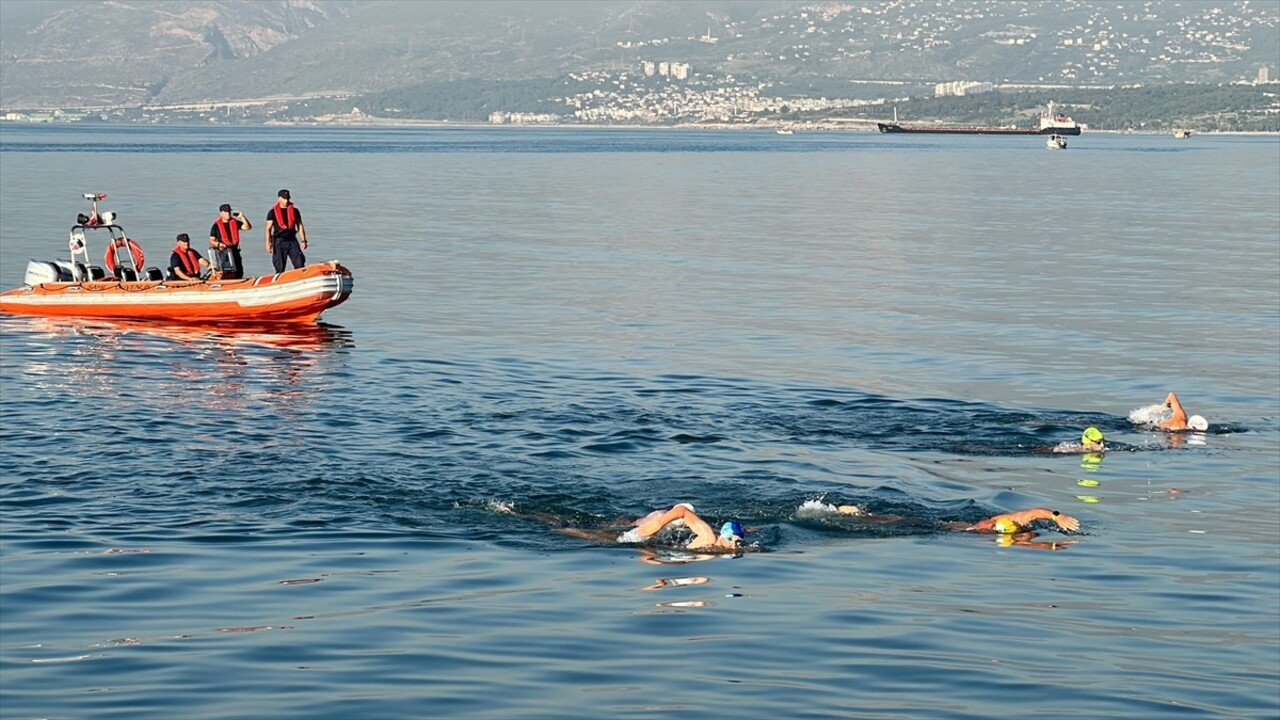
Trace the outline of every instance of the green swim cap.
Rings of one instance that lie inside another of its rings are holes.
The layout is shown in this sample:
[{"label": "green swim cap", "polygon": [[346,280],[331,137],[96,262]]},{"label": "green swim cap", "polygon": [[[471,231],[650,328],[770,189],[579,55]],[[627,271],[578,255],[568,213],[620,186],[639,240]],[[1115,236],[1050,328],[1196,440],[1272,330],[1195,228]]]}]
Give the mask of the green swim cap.
[{"label": "green swim cap", "polygon": [[996,533],[1003,534],[1011,534],[1020,532],[1024,529],[1018,523],[1006,517],[1000,517],[994,522],[993,529]]},{"label": "green swim cap", "polygon": [[1104,438],[1103,433],[1095,427],[1092,426],[1085,429],[1082,436],[1082,443],[1093,443],[1095,444],[1103,442]]}]

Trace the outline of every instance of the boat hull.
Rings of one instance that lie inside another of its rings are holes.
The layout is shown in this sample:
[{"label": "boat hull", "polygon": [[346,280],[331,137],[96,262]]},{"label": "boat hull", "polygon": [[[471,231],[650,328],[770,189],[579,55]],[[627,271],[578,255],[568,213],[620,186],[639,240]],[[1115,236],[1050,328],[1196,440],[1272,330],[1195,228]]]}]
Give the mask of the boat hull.
[{"label": "boat hull", "polygon": [[901,125],[896,123],[877,123],[878,130],[883,133],[942,134],[987,135],[1081,135],[1081,130],[1079,126],[1049,127],[1041,129],[1033,128],[973,127],[962,127]]},{"label": "boat hull", "polygon": [[199,281],[140,281],[51,282],[0,292],[0,312],[42,316],[164,321],[178,323],[234,323],[315,322],[322,312],[344,302],[353,291],[352,273],[336,261],[286,271],[282,273],[239,280]]}]

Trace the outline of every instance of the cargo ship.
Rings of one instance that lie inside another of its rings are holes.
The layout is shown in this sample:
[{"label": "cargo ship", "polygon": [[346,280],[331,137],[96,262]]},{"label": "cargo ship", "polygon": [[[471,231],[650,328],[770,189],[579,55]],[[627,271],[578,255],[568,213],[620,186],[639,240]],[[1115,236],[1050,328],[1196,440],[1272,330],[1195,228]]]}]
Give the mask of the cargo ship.
[{"label": "cargo ship", "polygon": [[877,126],[880,132],[885,133],[963,134],[993,135],[1081,135],[1081,127],[1069,117],[1054,111],[1051,104],[1049,110],[1041,116],[1038,127],[1029,128],[1012,126],[991,127],[908,124],[899,124],[895,107],[894,121],[890,123],[878,122]]}]

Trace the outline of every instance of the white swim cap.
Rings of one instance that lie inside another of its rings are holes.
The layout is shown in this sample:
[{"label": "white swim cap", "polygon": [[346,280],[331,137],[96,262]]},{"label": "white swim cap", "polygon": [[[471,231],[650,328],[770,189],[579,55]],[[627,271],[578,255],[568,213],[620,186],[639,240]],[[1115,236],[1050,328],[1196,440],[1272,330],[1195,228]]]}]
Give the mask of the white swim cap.
[{"label": "white swim cap", "polygon": [[691,512],[696,512],[695,507],[690,503],[686,502],[676,503],[675,507],[683,507],[687,508]]},{"label": "white swim cap", "polygon": [[1198,415],[1193,415],[1188,420],[1187,424],[1189,429],[1197,431],[1206,431],[1208,428],[1207,420],[1203,417]]}]

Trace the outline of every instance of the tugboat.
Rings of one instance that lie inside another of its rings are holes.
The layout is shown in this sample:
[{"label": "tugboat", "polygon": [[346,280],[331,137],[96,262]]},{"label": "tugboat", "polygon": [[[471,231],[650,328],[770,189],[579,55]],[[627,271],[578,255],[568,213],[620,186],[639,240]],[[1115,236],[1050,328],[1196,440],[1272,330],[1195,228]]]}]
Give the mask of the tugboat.
[{"label": "tugboat", "polygon": [[[335,260],[253,278],[226,280],[216,270],[197,280],[171,279],[157,267],[145,267],[145,256],[140,245],[126,234],[113,212],[99,212],[97,203],[108,196],[104,193],[85,193],[84,197],[92,203],[91,215],[80,213],[69,234],[70,260],[29,261],[22,286],[0,293],[0,312],[44,316],[160,321],[194,324],[304,322],[315,322],[323,311],[346,301],[353,289],[353,274]],[[107,244],[102,267],[91,263],[89,236],[105,232]]]}]

